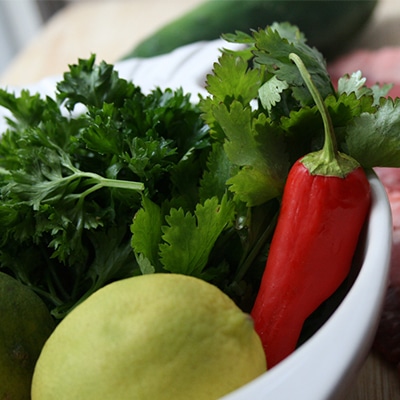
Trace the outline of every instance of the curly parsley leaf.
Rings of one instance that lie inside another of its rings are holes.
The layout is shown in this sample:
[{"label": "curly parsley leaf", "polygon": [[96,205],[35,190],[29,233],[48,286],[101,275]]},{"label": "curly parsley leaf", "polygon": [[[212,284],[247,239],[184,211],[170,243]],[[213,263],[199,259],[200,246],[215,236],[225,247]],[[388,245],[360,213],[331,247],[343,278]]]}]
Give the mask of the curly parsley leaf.
[{"label": "curly parsley leaf", "polygon": [[38,94],[32,94],[26,89],[22,89],[18,97],[14,93],[10,93],[0,88],[0,106],[13,111],[13,117],[7,117],[7,121],[10,127],[22,129],[36,125],[40,122],[43,114],[48,106],[47,102]]},{"label": "curly parsley leaf", "polygon": [[70,65],[69,71],[64,74],[62,81],[58,82],[57,86],[58,92],[57,97],[60,102],[64,102],[67,109],[72,111],[77,104],[99,108],[103,107],[103,103],[114,103],[120,107],[125,98],[130,96],[137,89],[134,85],[119,77],[118,73],[114,70],[114,66],[103,61],[99,64],[95,64],[96,58],[94,54],[87,60],[82,59],[78,60],[78,64]]}]

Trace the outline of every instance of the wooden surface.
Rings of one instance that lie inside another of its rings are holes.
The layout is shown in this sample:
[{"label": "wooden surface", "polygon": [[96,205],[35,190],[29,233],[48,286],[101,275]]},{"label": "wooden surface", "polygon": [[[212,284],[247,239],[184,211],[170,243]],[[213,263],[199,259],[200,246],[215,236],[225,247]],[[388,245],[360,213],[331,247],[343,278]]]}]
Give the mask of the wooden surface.
[{"label": "wooden surface", "polygon": [[[66,71],[68,64],[76,63],[78,58],[86,58],[92,53],[97,54],[97,59],[113,63],[126,54],[139,41],[161,25],[201,2],[201,0],[123,0],[93,1],[74,1],[51,19],[43,29],[12,62],[0,78],[0,85],[17,85],[21,86],[34,83],[47,76],[61,74]],[[371,352],[364,364],[357,380],[351,388],[345,400],[400,400],[400,374],[386,364],[375,354]],[[400,45],[400,0],[381,0],[373,19],[363,34],[356,43],[357,47],[377,48],[383,46]]]}]

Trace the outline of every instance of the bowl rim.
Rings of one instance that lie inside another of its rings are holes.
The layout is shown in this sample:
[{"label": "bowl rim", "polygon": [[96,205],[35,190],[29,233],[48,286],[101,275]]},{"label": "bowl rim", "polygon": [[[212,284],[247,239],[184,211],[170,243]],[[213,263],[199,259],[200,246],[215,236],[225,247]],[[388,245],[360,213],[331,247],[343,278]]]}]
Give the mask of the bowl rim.
[{"label": "bowl rim", "polygon": [[[375,173],[370,171],[368,177],[371,186],[372,202],[366,229],[363,259],[360,271],[351,288],[338,307],[331,316],[314,335],[289,356],[269,371],[247,384],[222,398],[224,400],[243,400],[251,398],[253,400],[269,399],[274,400],[286,400],[290,398],[309,400],[336,399],[344,395],[352,384],[370,349],[378,324],[388,281],[392,240],[392,219],[390,206],[385,189]],[[344,333],[343,326],[349,326]],[[328,349],[325,343],[331,343]]]}]

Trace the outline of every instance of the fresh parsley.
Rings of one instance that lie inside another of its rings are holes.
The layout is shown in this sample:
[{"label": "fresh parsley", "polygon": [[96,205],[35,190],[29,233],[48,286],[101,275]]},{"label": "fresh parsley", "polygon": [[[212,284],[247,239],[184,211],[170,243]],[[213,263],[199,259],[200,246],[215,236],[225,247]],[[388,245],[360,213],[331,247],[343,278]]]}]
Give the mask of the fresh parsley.
[{"label": "fresh parsley", "polygon": [[8,129],[2,133],[0,144],[0,256],[1,268],[10,272],[39,293],[57,318],[62,318],[69,310],[95,290],[110,281],[140,273],[130,242],[130,224],[144,197],[160,202],[182,194],[182,202],[193,203],[188,193],[197,192],[196,182],[183,178],[200,175],[203,171],[204,155],[210,145],[206,128],[202,122],[197,108],[181,90],[155,90],[146,96],[132,83],[120,78],[113,67],[103,62],[97,65],[94,56],[71,67],[57,87],[55,98],[46,98],[24,91],[19,96],[0,90],[0,105],[9,109],[13,115],[8,120]]}]

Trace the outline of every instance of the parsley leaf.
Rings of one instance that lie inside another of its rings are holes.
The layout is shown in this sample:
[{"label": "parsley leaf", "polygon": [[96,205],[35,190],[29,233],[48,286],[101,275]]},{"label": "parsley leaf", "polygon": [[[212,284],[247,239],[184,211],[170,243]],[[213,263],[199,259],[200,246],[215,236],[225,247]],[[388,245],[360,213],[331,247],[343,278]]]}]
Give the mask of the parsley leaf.
[{"label": "parsley leaf", "polygon": [[87,60],[82,59],[78,60],[78,64],[70,65],[70,70],[64,74],[62,81],[57,84],[57,88],[59,92],[57,97],[60,102],[64,102],[68,110],[73,110],[77,104],[81,104],[98,108],[102,107],[103,103],[114,103],[120,106],[126,96],[130,96],[135,89],[134,85],[130,84],[125,80],[119,78],[118,73],[114,70],[113,66],[103,61],[99,65],[95,64],[96,58],[94,54]]}]

